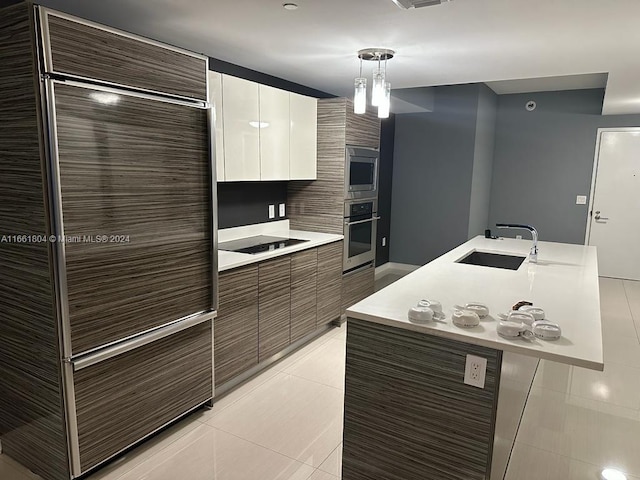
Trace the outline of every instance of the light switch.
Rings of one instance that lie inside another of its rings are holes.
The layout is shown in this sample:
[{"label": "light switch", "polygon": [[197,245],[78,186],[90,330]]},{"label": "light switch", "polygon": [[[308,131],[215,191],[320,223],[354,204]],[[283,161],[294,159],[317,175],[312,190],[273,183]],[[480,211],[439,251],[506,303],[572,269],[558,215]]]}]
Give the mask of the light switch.
[{"label": "light switch", "polygon": [[285,207],[285,203],[280,203],[279,206],[279,216],[280,218],[285,216],[286,212]]},{"label": "light switch", "polygon": [[386,237],[383,237],[382,240],[382,247],[385,247],[386,245]]},{"label": "light switch", "polygon": [[269,207],[268,211],[269,219],[274,219],[275,217],[275,206],[274,204],[270,204]]},{"label": "light switch", "polygon": [[578,195],[576,198],[576,205],[586,205],[587,201],[587,196],[583,195]]}]

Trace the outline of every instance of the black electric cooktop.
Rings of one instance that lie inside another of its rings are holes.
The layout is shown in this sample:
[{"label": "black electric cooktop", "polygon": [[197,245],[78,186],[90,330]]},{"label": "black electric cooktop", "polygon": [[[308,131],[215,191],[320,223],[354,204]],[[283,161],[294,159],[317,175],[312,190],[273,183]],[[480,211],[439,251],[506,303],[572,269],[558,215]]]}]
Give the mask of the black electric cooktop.
[{"label": "black electric cooktop", "polygon": [[219,243],[218,248],[221,250],[242,253],[254,254],[271,251],[309,241],[310,240],[304,240],[292,238],[274,237],[261,235],[242,239]]}]

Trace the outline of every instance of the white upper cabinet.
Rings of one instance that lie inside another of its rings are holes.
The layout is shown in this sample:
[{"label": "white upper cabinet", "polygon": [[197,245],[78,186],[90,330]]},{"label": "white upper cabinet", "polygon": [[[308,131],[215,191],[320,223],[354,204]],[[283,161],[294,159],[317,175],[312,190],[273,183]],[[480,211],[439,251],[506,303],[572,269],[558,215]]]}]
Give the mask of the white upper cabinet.
[{"label": "white upper cabinet", "polygon": [[317,177],[317,99],[293,93],[290,93],[290,150],[289,179],[294,180],[315,180]]},{"label": "white upper cabinet", "polygon": [[217,180],[221,182],[228,181],[316,180],[317,134],[317,99],[296,94],[224,74],[209,71],[209,100],[214,109],[215,115]]},{"label": "white upper cabinet", "polygon": [[216,175],[216,178],[220,181],[224,181],[225,177],[224,139],[223,130],[222,93],[222,76],[219,72],[208,71],[209,81],[209,101],[211,105],[214,124],[215,134]]},{"label": "white upper cabinet", "polygon": [[289,160],[290,156],[289,147],[290,129],[289,92],[264,85],[259,85],[260,123],[260,152],[261,180],[289,180]]},{"label": "white upper cabinet", "polygon": [[257,83],[252,82],[223,74],[222,83],[223,91],[224,157],[224,181],[255,181],[261,179],[260,170],[260,127],[259,104],[259,89]]}]

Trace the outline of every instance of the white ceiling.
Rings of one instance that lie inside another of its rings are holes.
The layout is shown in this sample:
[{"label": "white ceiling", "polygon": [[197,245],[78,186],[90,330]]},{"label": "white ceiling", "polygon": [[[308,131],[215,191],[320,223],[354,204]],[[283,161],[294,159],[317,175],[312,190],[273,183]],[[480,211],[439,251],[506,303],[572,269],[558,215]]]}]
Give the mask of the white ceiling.
[{"label": "white ceiling", "polygon": [[602,89],[606,88],[608,75],[604,73],[592,74],[574,75],[514,80],[494,81],[485,83],[498,95],[530,92],[536,92],[583,89]]},{"label": "white ceiling", "polygon": [[[42,0],[40,3],[120,28],[207,54],[214,57],[338,95],[349,95],[358,69],[357,50],[369,47],[383,47],[395,49],[398,55],[388,64],[388,77],[394,88],[570,76],[608,72],[603,114],[640,113],[640,63],[637,59],[640,42],[640,0],[628,0],[457,0],[437,6],[403,11],[390,0],[295,0],[301,8],[294,11],[283,10],[281,0]],[[552,90],[561,88],[548,79],[544,83]]]}]

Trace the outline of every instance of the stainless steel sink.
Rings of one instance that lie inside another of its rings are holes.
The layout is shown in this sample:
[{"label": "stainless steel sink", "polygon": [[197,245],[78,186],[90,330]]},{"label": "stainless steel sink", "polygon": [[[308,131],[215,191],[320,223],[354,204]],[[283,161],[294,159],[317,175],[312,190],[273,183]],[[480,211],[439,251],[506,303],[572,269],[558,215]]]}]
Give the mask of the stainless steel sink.
[{"label": "stainless steel sink", "polygon": [[477,251],[472,252],[456,262],[456,263],[460,263],[495,268],[517,270],[526,258],[522,256],[516,256]]}]

